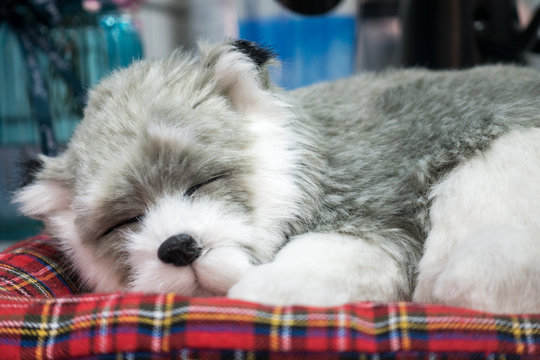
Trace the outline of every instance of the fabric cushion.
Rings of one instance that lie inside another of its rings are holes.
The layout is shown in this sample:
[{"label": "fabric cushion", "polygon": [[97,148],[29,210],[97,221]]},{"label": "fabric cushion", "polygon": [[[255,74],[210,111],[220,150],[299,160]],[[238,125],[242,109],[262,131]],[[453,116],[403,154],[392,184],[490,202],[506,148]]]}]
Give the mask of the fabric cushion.
[{"label": "fabric cushion", "polygon": [[82,294],[78,282],[52,239],[40,236],[19,243],[0,255],[0,359],[145,359],[149,358],[210,359],[479,359],[540,359],[540,315],[498,315],[436,305],[404,303],[374,303],[362,302],[327,308],[294,306],[276,307],[221,298],[189,298],[171,294],[110,293]]}]

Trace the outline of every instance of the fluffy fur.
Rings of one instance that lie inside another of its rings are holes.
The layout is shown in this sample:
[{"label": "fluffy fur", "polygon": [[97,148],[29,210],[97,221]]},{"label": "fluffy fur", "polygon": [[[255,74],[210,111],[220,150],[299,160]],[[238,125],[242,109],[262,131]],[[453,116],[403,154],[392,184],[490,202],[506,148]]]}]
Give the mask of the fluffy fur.
[{"label": "fluffy fur", "polygon": [[[43,167],[31,182],[14,196],[24,214],[43,220],[49,232],[58,239],[87,284],[95,291],[123,290],[170,291],[193,296],[223,295],[271,304],[333,305],[360,300],[389,301],[403,300],[432,301],[499,312],[540,312],[540,230],[540,199],[535,188],[540,179],[540,74],[533,69],[505,66],[482,67],[461,72],[413,70],[387,71],[285,92],[271,84],[266,67],[273,62],[271,53],[248,42],[234,41],[213,46],[202,45],[198,56],[177,52],[165,60],[139,62],[108,77],[91,92],[85,116],[64,153],[55,158],[42,157]],[[202,251],[191,265],[178,266],[160,261],[156,253],[165,240],[179,234],[189,234]]]}]

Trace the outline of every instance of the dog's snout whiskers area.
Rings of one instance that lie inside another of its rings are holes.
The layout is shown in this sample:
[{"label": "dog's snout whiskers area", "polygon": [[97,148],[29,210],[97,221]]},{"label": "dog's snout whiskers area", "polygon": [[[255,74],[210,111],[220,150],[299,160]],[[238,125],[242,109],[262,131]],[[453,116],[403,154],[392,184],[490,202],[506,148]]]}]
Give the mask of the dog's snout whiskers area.
[{"label": "dog's snout whiskers area", "polygon": [[179,234],[170,237],[161,244],[158,250],[158,257],[163,263],[172,264],[176,266],[186,266],[192,263],[200,256],[202,249],[197,244],[194,238],[187,234]]}]

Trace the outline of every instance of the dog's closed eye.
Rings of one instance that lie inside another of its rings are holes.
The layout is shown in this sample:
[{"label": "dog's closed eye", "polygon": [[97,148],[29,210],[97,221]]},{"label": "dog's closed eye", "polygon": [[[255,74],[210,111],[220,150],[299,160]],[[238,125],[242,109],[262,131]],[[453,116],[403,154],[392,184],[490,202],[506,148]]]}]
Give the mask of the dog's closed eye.
[{"label": "dog's closed eye", "polygon": [[184,194],[185,197],[189,197],[193,195],[196,191],[202,187],[220,179],[225,177],[226,175],[225,173],[224,175],[220,175],[210,178],[210,179],[198,184],[191,187],[187,190]]},{"label": "dog's closed eye", "polygon": [[102,237],[107,235],[114,231],[123,227],[131,224],[138,223],[142,220],[143,216],[142,215],[138,215],[138,216],[133,217],[122,221],[116,224],[109,228],[101,235]]}]

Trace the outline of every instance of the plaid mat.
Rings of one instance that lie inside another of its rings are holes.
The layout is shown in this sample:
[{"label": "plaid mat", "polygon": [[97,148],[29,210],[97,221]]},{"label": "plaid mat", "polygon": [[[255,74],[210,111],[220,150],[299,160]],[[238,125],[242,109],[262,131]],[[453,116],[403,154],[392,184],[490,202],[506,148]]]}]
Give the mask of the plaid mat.
[{"label": "plaid mat", "polygon": [[190,359],[464,359],[540,359],[540,315],[517,315],[501,316],[441,306],[404,303],[357,303],[328,308],[300,307],[273,307],[221,298],[188,298],[170,294],[113,293],[109,294],[77,294],[76,278],[69,275],[65,260],[59,254],[51,240],[41,236],[19,243],[0,256],[0,359],[163,359],[167,358]]}]

